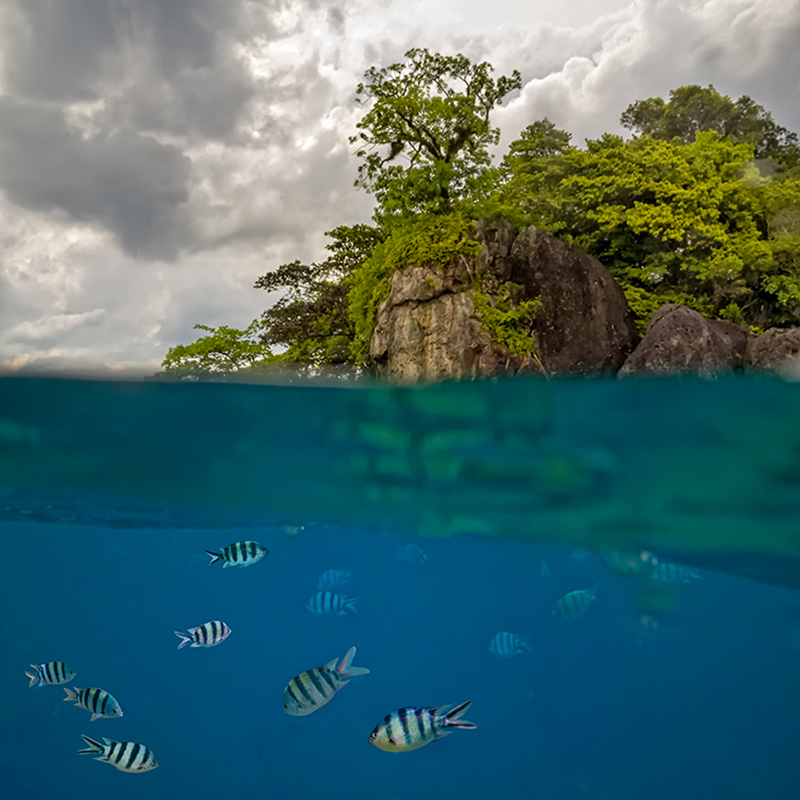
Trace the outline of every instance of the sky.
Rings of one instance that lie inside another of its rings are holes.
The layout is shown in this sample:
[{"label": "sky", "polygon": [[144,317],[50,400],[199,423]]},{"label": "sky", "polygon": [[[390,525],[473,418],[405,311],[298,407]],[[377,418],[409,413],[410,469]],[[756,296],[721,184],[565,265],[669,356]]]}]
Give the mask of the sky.
[{"label": "sky", "polygon": [[710,85],[734,99],[747,94],[770,111],[778,124],[800,133],[800,0],[430,0],[5,0],[0,6],[0,369],[23,372],[74,370],[146,375],[155,372],[169,347],[196,339],[195,323],[245,327],[277,298],[251,287],[259,276],[297,258],[305,263],[325,258],[325,230],[371,220],[373,198],[353,186],[359,163],[348,140],[363,113],[354,92],[366,69],[397,63],[411,46],[492,63],[496,77],[520,70],[523,88],[508,96],[492,117],[502,133],[496,159],[529,123],[546,116],[580,144],[607,131],[620,133],[619,116],[630,103],[688,84]]}]

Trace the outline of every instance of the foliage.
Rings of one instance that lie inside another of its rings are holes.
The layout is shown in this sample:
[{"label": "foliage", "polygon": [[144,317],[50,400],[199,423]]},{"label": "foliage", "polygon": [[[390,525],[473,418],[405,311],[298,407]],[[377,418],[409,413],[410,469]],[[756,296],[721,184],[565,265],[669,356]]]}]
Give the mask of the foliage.
[{"label": "foliage", "polygon": [[[598,258],[622,284],[642,331],[654,309],[667,302],[681,302],[709,316],[724,315],[756,326],[787,323],[800,295],[800,267],[793,215],[800,206],[800,183],[789,174],[763,178],[754,164],[752,144],[732,142],[715,132],[699,132],[690,145],[642,135],[627,141],[609,134],[587,142],[586,150],[570,147],[543,122],[536,130],[532,125],[512,147],[504,165],[509,176],[498,192],[499,202]],[[537,139],[545,133],[560,145],[549,155],[536,150]],[[782,220],[789,232],[777,234]]]},{"label": "foliage", "polygon": [[162,364],[165,373],[184,379],[195,379],[200,376],[212,374],[224,375],[243,370],[251,370],[265,366],[271,363],[273,359],[270,349],[258,339],[258,324],[255,320],[248,328],[241,330],[226,326],[215,328],[199,324],[193,328],[206,331],[209,335],[199,337],[196,341],[188,345],[180,345],[170,348]]},{"label": "foliage", "polygon": [[351,353],[356,363],[365,363],[368,359],[370,339],[378,306],[389,295],[391,275],[394,271],[406,266],[423,266],[444,268],[460,257],[469,257],[477,254],[479,244],[470,238],[471,222],[462,212],[453,212],[447,215],[425,215],[395,226],[386,240],[377,246],[372,253],[354,273],[349,298],[350,316],[355,332]]},{"label": "foliage", "polygon": [[472,295],[473,305],[482,318],[482,330],[489,332],[493,341],[507,349],[511,353],[526,356],[535,356],[535,344],[532,333],[537,314],[541,311],[542,306],[540,298],[518,302],[509,297],[499,297],[493,302],[486,294],[476,290]]},{"label": "foliage", "polygon": [[[357,102],[373,104],[356,127],[361,131],[349,140],[360,147],[355,154],[363,160],[356,185],[374,193],[378,202],[375,218],[384,225],[394,218],[429,213],[447,213],[487,192],[487,169],[491,161],[488,148],[499,141],[499,130],[489,124],[491,110],[511,91],[521,87],[520,73],[516,71],[495,81],[491,76],[492,67],[487,61],[475,65],[464,55],[448,56],[431,53],[426,49],[411,49],[406,54],[406,61],[381,68],[370,67],[365,74],[366,81],[357,86]],[[401,155],[406,161],[405,165],[394,163]]]},{"label": "foliage", "polygon": [[378,228],[366,225],[340,226],[327,233],[332,240],[326,247],[332,254],[321,263],[304,265],[297,261],[286,264],[258,279],[254,285],[269,292],[285,291],[285,295],[261,315],[261,339],[266,345],[286,348],[278,357],[285,362],[294,362],[316,366],[324,364],[345,364],[351,361],[350,349],[354,334],[354,327],[349,315],[348,298],[353,271],[362,264],[376,246],[385,239],[385,232]]},{"label": "foliage", "polygon": [[728,97],[720,94],[710,85],[705,88],[695,85],[680,87],[670,92],[670,101],[657,97],[638,101],[629,106],[623,113],[620,120],[622,125],[640,135],[645,134],[655,138],[669,140],[676,138],[683,144],[693,144],[698,133],[704,131],[717,131],[722,137],[734,142],[752,145],[755,158],[772,159],[784,170],[800,164],[800,152],[797,135],[778,125],[766,110],[746,95],[734,102]]}]

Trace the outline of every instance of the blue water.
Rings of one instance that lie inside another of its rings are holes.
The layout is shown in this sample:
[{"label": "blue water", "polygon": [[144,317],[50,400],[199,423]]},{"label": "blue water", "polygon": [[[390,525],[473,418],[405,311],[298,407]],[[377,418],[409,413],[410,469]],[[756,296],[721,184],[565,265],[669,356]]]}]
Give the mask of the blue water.
[{"label": "blue water", "polygon": [[[469,383],[423,388],[152,384],[0,378],[0,629],[0,772],[3,798],[278,798],[282,800],[470,800],[474,798],[793,798],[800,792],[800,596],[800,386],[771,380],[537,381]],[[478,726],[408,753],[390,755],[369,745],[368,734],[387,712],[405,705],[433,706],[474,700],[466,717]],[[283,714],[282,691],[293,675],[341,656],[355,644],[355,665],[371,669],[310,717]],[[89,722],[89,713],[64,702],[61,686],[27,687],[28,664],[63,659],[78,675],[68,686],[101,686],[118,698],[125,717]],[[81,755],[82,735],[140,742],[154,750],[159,768],[131,776]],[[333,567],[353,573],[342,592],[359,598],[357,616],[313,617],[305,608],[321,572]],[[609,568],[608,553],[645,551],[690,566],[700,577],[686,584],[654,582],[646,569],[629,576]],[[244,569],[223,569],[202,553],[240,539],[256,539],[271,549],[264,561]],[[227,621],[232,635],[216,648],[177,650],[175,633],[211,619]],[[597,598],[583,618],[568,622],[550,614],[559,596],[596,585]],[[505,661],[488,654],[490,638],[501,629],[530,636],[532,652]],[[425,563],[398,561],[395,551],[411,541],[426,550]]]}]

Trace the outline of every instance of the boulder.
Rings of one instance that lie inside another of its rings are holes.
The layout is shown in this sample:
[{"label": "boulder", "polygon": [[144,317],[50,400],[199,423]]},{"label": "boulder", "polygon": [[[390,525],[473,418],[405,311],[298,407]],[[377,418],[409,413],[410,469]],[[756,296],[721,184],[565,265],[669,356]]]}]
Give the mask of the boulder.
[{"label": "boulder", "polygon": [[389,297],[378,307],[369,354],[379,373],[391,379],[406,382],[467,378],[540,370],[539,364],[494,342],[473,304],[472,294],[478,287],[494,304],[498,297],[513,296],[516,303],[540,297],[543,306],[533,329],[536,353],[546,372],[582,374],[615,373],[639,341],[632,315],[623,293],[608,271],[595,259],[564,244],[550,234],[531,227],[519,234],[507,220],[487,219],[476,223],[476,239],[482,244],[477,258],[460,258],[445,268],[410,265],[393,272]]},{"label": "boulder", "polygon": [[708,377],[713,377],[743,369],[751,335],[748,327],[723,320],[709,320],[690,308],[677,304],[667,304],[658,309],[651,318],[645,337],[619,370],[619,377],[635,374],[662,374],[693,373]]},{"label": "boulder", "polygon": [[794,378],[800,377],[800,329],[796,328],[788,329],[777,329],[773,328],[767,330],[763,335],[753,337],[748,345],[746,356],[747,367],[756,371],[775,372]]},{"label": "boulder", "polygon": [[537,353],[549,373],[568,374],[615,374],[640,340],[624,293],[609,272],[598,260],[579,250],[568,246],[551,234],[531,226],[522,231],[513,244],[510,255],[510,280],[523,285],[529,297],[540,297],[543,307],[536,324]]}]

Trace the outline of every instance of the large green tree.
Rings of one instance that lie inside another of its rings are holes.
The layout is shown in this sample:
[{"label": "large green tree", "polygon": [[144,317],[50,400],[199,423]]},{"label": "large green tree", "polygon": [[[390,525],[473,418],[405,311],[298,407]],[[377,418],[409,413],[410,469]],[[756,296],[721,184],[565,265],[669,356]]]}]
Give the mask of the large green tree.
[{"label": "large green tree", "polygon": [[[623,286],[643,329],[653,311],[665,302],[682,302],[709,316],[720,316],[759,327],[797,322],[793,310],[800,305],[800,266],[795,216],[800,204],[800,183],[788,174],[764,178],[753,163],[753,145],[710,131],[697,133],[691,143],[642,135],[626,140],[610,134],[588,142],[585,149],[574,148],[545,121],[530,126],[511,147],[504,163],[507,180],[498,192],[499,204],[508,214],[550,230],[600,259]],[[542,147],[542,142],[556,142],[558,147]]]},{"label": "large green tree", "polygon": [[520,74],[515,70],[510,77],[491,78],[492,67],[487,61],[475,65],[464,55],[447,56],[430,52],[426,49],[412,49],[406,53],[406,61],[381,68],[371,67],[356,91],[357,101],[369,105],[368,110],[357,125],[359,133],[350,139],[359,147],[356,154],[362,160],[356,185],[374,194],[377,200],[376,219],[387,225],[393,218],[426,213],[448,213],[460,204],[474,200],[488,190],[486,176],[491,160],[488,148],[499,141],[499,130],[490,124],[490,114],[509,92],[521,86]]},{"label": "large green tree", "polygon": [[770,158],[783,170],[800,165],[800,152],[797,135],[776,123],[771,114],[745,94],[735,101],[719,92],[712,86],[688,85],[672,90],[668,101],[655,97],[634,102],[621,115],[621,125],[637,134],[646,134],[654,138],[670,140],[675,138],[684,144],[691,144],[699,132],[716,131],[724,138],[739,143],[746,143],[752,145],[754,157],[759,159]]}]

